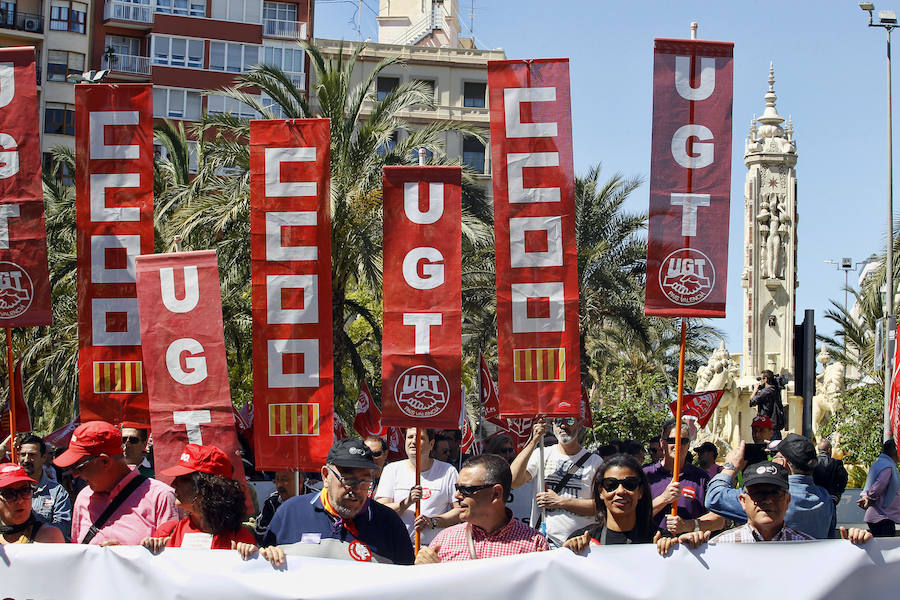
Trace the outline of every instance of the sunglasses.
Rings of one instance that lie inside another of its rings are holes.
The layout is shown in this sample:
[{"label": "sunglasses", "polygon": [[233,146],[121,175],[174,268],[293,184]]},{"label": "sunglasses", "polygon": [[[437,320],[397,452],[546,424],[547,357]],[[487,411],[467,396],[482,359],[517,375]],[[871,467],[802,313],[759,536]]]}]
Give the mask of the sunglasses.
[{"label": "sunglasses", "polygon": [[556,426],[560,427],[564,425],[571,426],[575,425],[576,418],[572,417],[567,417],[563,418],[556,418],[552,421]]},{"label": "sunglasses", "polygon": [[384,453],[383,449],[378,451],[371,451],[373,457],[377,458],[378,457],[382,456]]},{"label": "sunglasses", "polygon": [[140,444],[142,440],[139,437],[135,436],[123,436],[122,439],[122,443],[125,444]]},{"label": "sunglasses", "polygon": [[462,485],[456,484],[455,486],[458,493],[463,497],[471,497],[475,495],[479,491],[493,487],[497,483],[486,483],[479,485]]},{"label": "sunglasses", "polygon": [[616,491],[620,485],[627,491],[634,491],[640,486],[640,478],[635,476],[631,476],[623,479],[619,479],[611,477],[602,478],[601,485],[603,490],[609,493]]},{"label": "sunglasses", "polygon": [[[676,438],[674,437],[668,437],[664,440],[668,443],[666,444],[672,445],[676,444]],[[689,444],[690,442],[690,438],[688,437],[682,437],[681,440],[681,444],[684,446]]]},{"label": "sunglasses", "polygon": [[348,489],[370,489],[374,483],[371,479],[367,480],[362,480],[354,478],[347,478],[340,475],[341,474],[329,467],[329,469],[333,475],[337,478],[341,485]]},{"label": "sunglasses", "polygon": [[0,499],[8,503],[14,502],[18,500],[30,500],[33,496],[35,490],[33,486],[28,485],[18,489],[4,489],[0,490]]}]

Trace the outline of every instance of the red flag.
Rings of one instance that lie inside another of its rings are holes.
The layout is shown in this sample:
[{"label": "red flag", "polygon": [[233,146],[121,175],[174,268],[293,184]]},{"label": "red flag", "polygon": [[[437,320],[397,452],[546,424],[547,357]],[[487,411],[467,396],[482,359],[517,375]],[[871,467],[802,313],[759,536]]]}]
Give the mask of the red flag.
[{"label": "red flag", "polygon": [[534,418],[518,418],[507,420],[507,426],[505,430],[512,440],[518,454],[524,447],[531,435],[534,422]]},{"label": "red flag", "polygon": [[507,421],[500,416],[500,404],[496,386],[492,379],[487,363],[482,355],[480,358],[480,365],[478,382],[479,384],[479,397],[484,410],[485,419],[505,429]]},{"label": "red flag", "polygon": [[405,434],[403,429],[396,427],[387,427],[386,439],[388,446],[388,462],[392,462],[406,458],[404,443]]},{"label": "red flag", "polygon": [[[16,431],[18,433],[28,432],[32,431],[32,426],[28,408],[24,398],[24,392],[22,382],[22,377],[21,360],[19,360],[14,370],[14,376]],[[7,401],[4,409],[0,415],[0,443],[10,434],[9,397],[7,397]]]},{"label": "red flag", "polygon": [[587,428],[593,428],[593,417],[589,397],[586,389],[583,384],[581,387],[582,405],[582,412],[583,426]]},{"label": "red flag", "polygon": [[50,433],[43,437],[45,442],[58,448],[65,448],[69,445],[71,437],[74,431],[81,423],[74,421],[55,431]]},{"label": "red flag", "polygon": [[488,61],[488,76],[494,195],[499,379],[501,412],[505,418],[540,414],[580,416],[580,378],[577,253],[575,234],[574,176],[568,59]]},{"label": "red flag", "polygon": [[463,402],[458,428],[461,432],[461,436],[460,449],[462,453],[481,454],[483,450],[483,443],[477,440],[474,432],[471,427],[467,414],[468,413]]},{"label": "red flag", "polygon": [[[226,453],[232,463],[235,481],[244,482],[244,471],[234,424],[225,345],[219,277],[215,250],[146,255],[136,257],[137,296],[139,307],[142,351],[149,394],[150,420],[153,434],[155,463],[158,472],[177,464],[186,444],[214,445]],[[171,478],[160,476],[167,484]]]},{"label": "red flag", "polygon": [[733,43],[686,40],[655,39],[652,153],[645,311],[647,315],[692,317],[725,317],[731,162],[731,140]]},{"label": "red flag", "polygon": [[[715,390],[683,395],[683,406],[682,413],[684,417],[689,417],[697,419],[697,425],[699,429],[705,427],[722,397],[725,390]],[[670,411],[675,415],[677,407],[677,401],[669,402]]]},{"label": "red flag", "polygon": [[333,420],[333,441],[339,441],[348,437],[349,437],[343,422],[340,416],[334,415]]},{"label": "red flag", "polygon": [[333,356],[331,256],[329,123],[327,119],[297,119],[289,120],[254,120],[250,125],[251,210],[250,215],[254,394],[255,424],[254,428],[257,468],[265,470],[301,469],[310,471],[321,467],[333,442]]},{"label": "red flag", "polygon": [[384,269],[382,378],[382,424],[410,427],[456,428],[462,401],[460,397],[462,348],[461,339],[461,167],[384,167],[383,172],[383,264],[396,267]]},{"label": "red flag", "polygon": [[103,420],[114,423],[125,421],[149,423],[148,397],[144,384],[140,330],[135,282],[135,256],[153,253],[153,115],[151,105],[151,84],[76,84],[75,89],[76,119],[76,158],[77,286],[79,346],[79,396],[82,421]]},{"label": "red flag", "polygon": [[35,72],[35,49],[31,47],[0,48],[0,158],[0,265],[0,327],[51,325],[52,318],[41,170],[41,147],[38,129],[40,121]]},{"label": "red flag", "polygon": [[894,356],[894,363],[889,406],[889,426],[894,440],[900,440],[900,323],[898,323],[898,333],[896,337],[896,344]]},{"label": "red flag", "polygon": [[370,391],[365,380],[363,380],[360,389],[353,426],[354,430],[363,438],[370,436],[376,436],[380,437],[384,436],[386,432],[381,423],[381,412],[375,404]]}]

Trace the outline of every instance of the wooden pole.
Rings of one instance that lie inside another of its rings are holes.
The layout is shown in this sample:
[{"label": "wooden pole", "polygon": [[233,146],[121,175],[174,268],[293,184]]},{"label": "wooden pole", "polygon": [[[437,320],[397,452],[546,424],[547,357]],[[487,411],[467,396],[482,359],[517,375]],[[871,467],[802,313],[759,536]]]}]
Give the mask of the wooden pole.
[{"label": "wooden pole", "polygon": [[6,334],[6,340],[9,392],[8,400],[9,406],[10,434],[10,451],[12,462],[16,464],[17,460],[15,447],[16,429],[17,422],[16,415],[15,382],[14,364],[12,346],[12,328],[5,328]]},{"label": "wooden pole", "polygon": [[[675,440],[675,455],[673,473],[673,482],[678,482],[681,466],[681,426],[683,415],[684,370],[686,342],[686,328],[687,318],[681,317],[681,334],[678,379],[678,393],[676,407]],[[672,504],[672,515],[677,517],[678,505],[677,498]]]},{"label": "wooden pole", "polygon": [[[421,429],[417,427],[416,432],[415,446],[416,450],[415,471],[415,486],[421,486],[421,480]],[[417,528],[414,535],[415,537],[415,553],[418,554],[420,548],[421,538],[420,532]],[[416,520],[421,514],[421,498],[416,501],[415,513]]]}]

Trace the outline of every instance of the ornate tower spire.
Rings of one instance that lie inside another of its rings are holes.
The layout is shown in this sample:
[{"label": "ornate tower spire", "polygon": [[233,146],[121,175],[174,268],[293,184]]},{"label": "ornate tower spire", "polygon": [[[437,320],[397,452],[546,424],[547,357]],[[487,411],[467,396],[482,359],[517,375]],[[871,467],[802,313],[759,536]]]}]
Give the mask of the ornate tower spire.
[{"label": "ornate tower spire", "polygon": [[759,129],[759,136],[765,138],[784,137],[784,131],[781,125],[785,120],[777,113],[776,104],[777,97],[774,91],[774,63],[772,62],[770,66],[768,82],[769,84],[768,90],[764,97],[766,103],[766,107],[762,116],[757,120],[763,124]]}]

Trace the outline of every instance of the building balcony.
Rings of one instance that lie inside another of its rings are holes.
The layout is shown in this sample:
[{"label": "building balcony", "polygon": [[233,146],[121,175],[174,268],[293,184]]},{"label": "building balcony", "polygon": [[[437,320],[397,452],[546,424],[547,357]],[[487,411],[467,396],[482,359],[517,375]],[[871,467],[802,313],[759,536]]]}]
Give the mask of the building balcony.
[{"label": "building balcony", "polygon": [[307,38],[307,23],[303,22],[286,20],[272,19],[263,19],[263,37],[289,39],[294,40]]},{"label": "building balcony", "polygon": [[127,28],[148,29],[152,27],[154,16],[153,6],[109,0],[105,3],[104,12],[104,22],[115,21],[120,25]]},{"label": "building balcony", "polygon": [[5,9],[0,9],[0,29],[13,30],[36,34],[44,34],[44,19],[43,15],[20,12],[10,12]]},{"label": "building balcony", "polygon": [[151,65],[149,57],[131,55],[116,53],[104,53],[102,60],[102,68],[110,70],[112,74],[134,76],[138,78],[145,78],[151,76]]},{"label": "building balcony", "polygon": [[287,75],[295,86],[299,89],[305,91],[306,87],[306,74],[302,72],[284,71],[285,75]]}]

